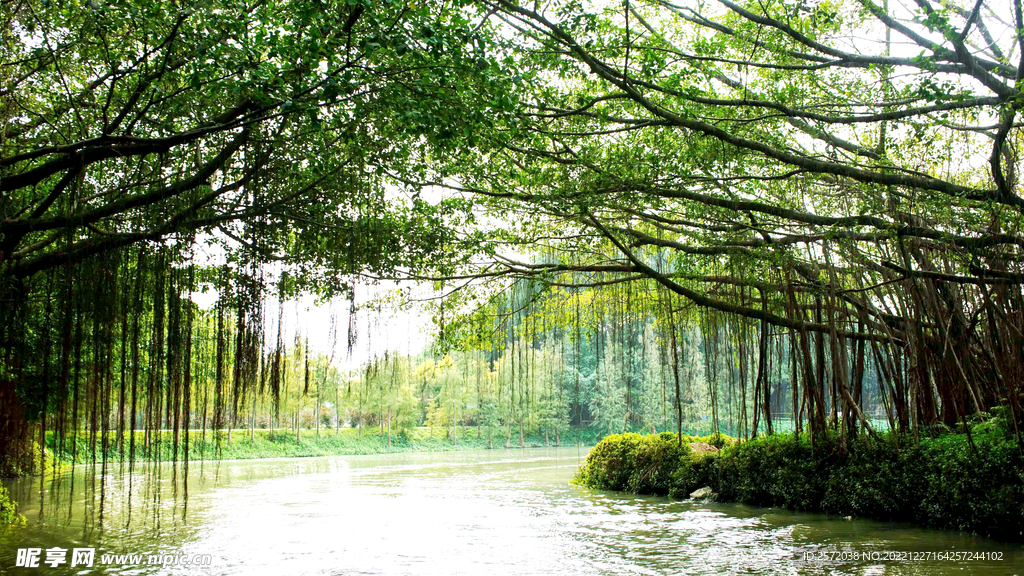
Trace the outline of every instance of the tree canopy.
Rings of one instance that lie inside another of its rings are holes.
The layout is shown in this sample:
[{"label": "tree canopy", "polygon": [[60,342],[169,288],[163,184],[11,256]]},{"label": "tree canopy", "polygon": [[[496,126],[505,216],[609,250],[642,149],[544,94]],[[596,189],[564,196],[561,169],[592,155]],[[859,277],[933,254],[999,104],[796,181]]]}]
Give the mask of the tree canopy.
[{"label": "tree canopy", "polygon": [[[437,146],[458,147],[472,137],[471,127],[488,116],[486,72],[491,66],[470,11],[460,4],[385,2],[202,2],[188,7],[132,1],[67,3],[4,1],[2,140],[0,144],[3,195],[0,261],[5,276],[20,278],[133,244],[170,238],[217,241],[232,254],[246,249],[262,260],[282,259],[305,268],[354,273],[367,266],[380,274],[392,267],[441,257],[449,217],[456,219],[460,208],[386,196],[384,172],[400,175],[419,172],[437,155]],[[471,89],[482,105],[466,111],[447,104]]]},{"label": "tree canopy", "polygon": [[[122,387],[138,381],[138,371],[149,371],[148,394],[188,385],[193,306],[187,294],[205,284],[219,291],[217,384],[221,385],[228,352],[256,363],[238,362],[235,391],[255,389],[264,338],[262,302],[276,291],[283,297],[305,290],[325,297],[349,291],[358,274],[387,275],[398,269],[443,270],[462,244],[477,241],[457,234],[472,215],[462,199],[427,201],[400,181],[434,168],[450,148],[466,147],[500,102],[508,83],[482,41],[487,30],[470,3],[338,1],[153,3],[132,0],[73,2],[4,0],[0,28],[0,332],[3,354],[0,380],[5,412],[0,452],[14,453],[7,442],[28,432],[22,424],[55,412],[61,432],[77,425],[82,363],[97,369],[88,386],[102,386],[100,375],[120,370]],[[236,315],[240,343],[229,352],[223,339],[226,309]],[[152,347],[119,357],[101,351],[115,341],[127,348]],[[262,266],[282,262],[284,272],[268,278]],[[472,96],[473,108],[456,107]]]},{"label": "tree canopy", "polygon": [[746,317],[789,332],[796,339],[819,333],[829,343],[805,364],[830,363],[841,381],[856,373],[846,356],[847,341],[869,341],[896,354],[892,373],[913,391],[903,417],[953,421],[1004,398],[1016,403],[1022,366],[1020,301],[1021,198],[1019,192],[1021,9],[981,1],[877,5],[870,0],[839,2],[626,2],[611,4],[549,3],[539,7],[499,0],[489,4],[519,36],[508,43],[524,73],[540,80],[521,98],[515,140],[496,136],[489,163],[468,169],[463,185],[508,210],[525,203],[543,214],[521,239],[546,244],[558,257],[546,263],[507,263],[512,272],[527,275],[588,271],[652,280],[699,306]]},{"label": "tree canopy", "polygon": [[[639,285],[622,292],[658,325],[662,367],[674,364],[677,422],[682,420],[679,368],[687,334],[703,323],[703,340],[717,339],[722,325],[733,335],[740,381],[753,383],[752,408],[771,425],[771,358],[786,360],[794,416],[818,431],[840,410],[845,430],[871,429],[861,406],[861,386],[871,366],[901,430],[957,421],[1005,402],[1018,423],[1024,367],[1024,307],[1019,163],[1024,45],[1021,2],[828,0],[552,2],[207,1],[185,8],[130,0],[70,4],[28,0],[3,0],[0,100],[0,268],[4,362],[0,378],[28,408],[26,419],[77,414],[83,358],[96,369],[89,385],[103,389],[120,369],[122,416],[127,373],[149,362],[148,410],[188,416],[189,336],[198,313],[186,296],[201,283],[215,285],[220,297],[215,314],[216,387],[236,405],[266,387],[276,399],[284,344],[269,345],[261,305],[270,293],[260,266],[277,260],[287,266],[275,289],[280,303],[297,292],[342,293],[355,276],[433,279],[443,290],[440,326],[473,306],[467,282],[525,279],[578,306],[580,290]],[[492,352],[519,340],[507,327],[543,296],[531,289],[530,304],[505,313],[504,328],[484,328],[485,304],[441,338]],[[627,307],[619,310],[621,351],[644,341],[647,319]],[[536,340],[581,321],[564,307],[525,330]],[[605,411],[629,421],[631,382],[643,380],[643,369],[633,367],[622,407],[605,399]],[[216,245],[211,263],[191,257],[204,244]],[[150,348],[137,360],[125,352],[141,341]]]}]

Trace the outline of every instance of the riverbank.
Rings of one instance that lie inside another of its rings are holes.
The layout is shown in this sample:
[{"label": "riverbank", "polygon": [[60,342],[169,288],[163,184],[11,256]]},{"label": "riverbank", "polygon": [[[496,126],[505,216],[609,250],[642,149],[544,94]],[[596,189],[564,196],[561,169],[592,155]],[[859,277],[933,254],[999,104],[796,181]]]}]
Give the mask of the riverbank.
[{"label": "riverbank", "polygon": [[[565,447],[326,458],[301,458],[270,461],[239,460],[189,467],[187,491],[180,472],[176,483],[166,467],[140,466],[97,483],[95,473],[47,483],[44,491],[33,477],[7,482],[28,520],[23,527],[0,532],[0,571],[16,563],[16,550],[33,546],[43,549],[39,570],[25,569],[24,574],[50,573],[42,561],[50,548],[96,548],[94,574],[130,573],[135,576],[204,573],[181,566],[98,562],[106,555],[143,554],[210,554],[213,560],[205,571],[220,576],[287,573],[296,575],[361,574],[436,576],[483,574],[487,576],[551,575],[661,575],[714,576],[737,573],[776,576],[840,574],[911,576],[968,573],[974,576],[1006,576],[1022,565],[1024,547],[953,532],[759,508],[738,504],[716,504],[711,514],[705,506],[609,491],[587,493],[566,488],[587,450]],[[868,554],[923,555],[953,550],[983,558],[953,565],[933,558],[913,562],[868,560]]]},{"label": "riverbank", "polygon": [[962,530],[1003,540],[1024,542],[1024,460],[1014,438],[1000,431],[972,434],[949,433],[915,443],[911,437],[890,434],[852,439],[844,453],[836,436],[818,437],[813,447],[806,435],[778,434],[735,444],[725,437],[685,437],[681,447],[673,433],[650,435],[626,434],[607,436],[593,448],[573,482],[593,488],[685,498],[698,489],[709,487],[719,501],[889,521],[910,522],[932,528]]},{"label": "riverbank", "polygon": [[[247,429],[233,430],[229,437],[227,431],[213,432],[191,431],[188,445],[188,457],[190,461],[329,456],[336,455],[366,455],[405,452],[437,452],[458,450],[505,449],[505,436],[488,438],[483,435],[478,436],[475,428],[460,429],[457,439],[443,429],[420,427],[393,434],[390,440],[376,429],[359,430],[354,428],[323,429],[318,436],[314,430],[303,430],[297,439],[294,430],[275,430],[272,437],[267,429],[257,429],[252,433]],[[148,444],[144,432],[136,432],[134,450],[127,433],[120,443],[113,432],[108,435],[105,453],[107,462],[131,460],[133,451],[135,460],[184,461],[186,446],[183,433],[179,435],[176,449],[172,431],[152,432]],[[92,441],[87,437],[65,440],[65,445],[59,447],[55,438],[47,436],[48,453],[56,453],[60,464],[83,464],[102,461],[104,451],[101,440]],[[555,438],[529,434],[523,439],[526,448],[556,446]],[[585,445],[592,445],[598,439],[589,434],[581,438]],[[511,448],[521,448],[516,434],[511,440]],[[576,439],[575,433],[571,441],[564,437],[562,445],[572,445]]]}]

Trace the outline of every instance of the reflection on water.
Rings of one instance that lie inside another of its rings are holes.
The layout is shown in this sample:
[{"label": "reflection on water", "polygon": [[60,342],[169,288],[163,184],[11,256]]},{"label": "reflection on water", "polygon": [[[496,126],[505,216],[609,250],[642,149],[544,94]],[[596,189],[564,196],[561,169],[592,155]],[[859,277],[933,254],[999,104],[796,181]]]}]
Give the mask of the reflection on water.
[{"label": "reflection on water", "polygon": [[[86,467],[54,479],[25,479],[8,484],[29,525],[0,532],[0,573],[181,574],[414,574],[521,575],[802,574],[1014,574],[1024,570],[1024,547],[958,533],[736,505],[695,503],[586,490],[567,484],[586,453],[572,448],[192,463],[187,476],[169,466],[137,465],[132,475],[114,465],[105,475]],[[18,548],[51,548],[95,547],[95,566],[15,568]],[[148,565],[148,554],[190,558],[209,553],[211,566]],[[984,552],[990,560],[964,559],[965,552]],[[140,554],[140,558],[106,558],[104,554]]]}]

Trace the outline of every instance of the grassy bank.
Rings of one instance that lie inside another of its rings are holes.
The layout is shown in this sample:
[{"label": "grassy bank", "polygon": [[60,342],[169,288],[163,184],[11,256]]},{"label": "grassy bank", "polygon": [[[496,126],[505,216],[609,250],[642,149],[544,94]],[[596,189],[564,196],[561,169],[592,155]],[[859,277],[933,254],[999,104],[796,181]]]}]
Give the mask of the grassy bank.
[{"label": "grassy bank", "polygon": [[[1004,540],[1024,541],[1024,461],[1014,439],[1000,431],[973,434],[973,448],[966,434],[950,433],[914,444],[911,438],[891,434],[853,439],[844,453],[836,437],[818,438],[813,449],[807,436],[777,435],[734,444],[721,437],[685,438],[680,447],[674,434],[649,435],[627,434],[608,436],[595,447],[573,481],[595,488],[684,497],[701,487],[711,487],[721,501],[788,508],[794,510],[909,522],[935,528],[965,530]],[[714,443],[720,451],[705,448]]]},{"label": "grassy bank", "polygon": [[[489,443],[486,437],[477,437],[476,428],[467,428],[464,435],[461,429],[457,440],[443,430],[420,427],[392,435],[391,442],[376,429],[364,429],[362,433],[353,428],[322,430],[319,436],[313,430],[303,430],[299,440],[291,430],[276,430],[272,440],[268,430],[258,429],[251,437],[248,429],[232,430],[230,443],[226,430],[215,434],[208,430],[205,436],[197,430],[191,432],[188,445],[189,460],[215,460],[379,454],[393,452],[471,450],[489,448],[504,449],[505,437],[495,438]],[[100,438],[95,439],[95,456],[92,448],[94,443],[87,437],[66,440],[64,446],[56,446],[54,437],[47,437],[48,452],[58,454],[58,462],[82,464],[101,460],[104,452]],[[137,432],[135,436],[135,457],[136,461],[151,460],[167,461],[175,459],[173,432],[168,431],[151,433],[148,448],[144,432]],[[128,436],[119,444],[114,433],[109,433],[105,458],[109,461],[128,460],[131,456],[131,446]],[[555,439],[551,436],[546,443],[544,436],[526,436],[525,447],[555,446]],[[179,437],[176,460],[184,460],[185,444],[183,434]],[[519,448],[518,435],[512,438],[512,448]],[[571,445],[569,438],[563,438],[563,444]]]}]

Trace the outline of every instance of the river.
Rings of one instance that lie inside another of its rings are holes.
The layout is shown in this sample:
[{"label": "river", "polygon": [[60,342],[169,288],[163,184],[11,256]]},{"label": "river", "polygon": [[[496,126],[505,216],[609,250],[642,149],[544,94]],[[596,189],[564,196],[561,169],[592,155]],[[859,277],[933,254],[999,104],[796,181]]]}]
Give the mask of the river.
[{"label": "river", "polygon": [[[27,519],[26,526],[0,530],[0,573],[21,574],[427,575],[479,575],[858,574],[866,575],[971,574],[1013,574],[1024,572],[1024,547],[957,532],[724,503],[699,503],[587,490],[568,484],[587,449],[557,448],[191,463],[187,478],[167,465],[137,464],[132,475],[114,465],[105,474],[83,465],[55,479],[24,479],[6,483]],[[28,548],[39,548],[38,568],[16,567],[31,562]],[[63,563],[58,550],[46,565],[49,550],[67,549]],[[149,555],[160,556],[160,563],[150,564]],[[78,548],[77,566],[70,566]]]}]

